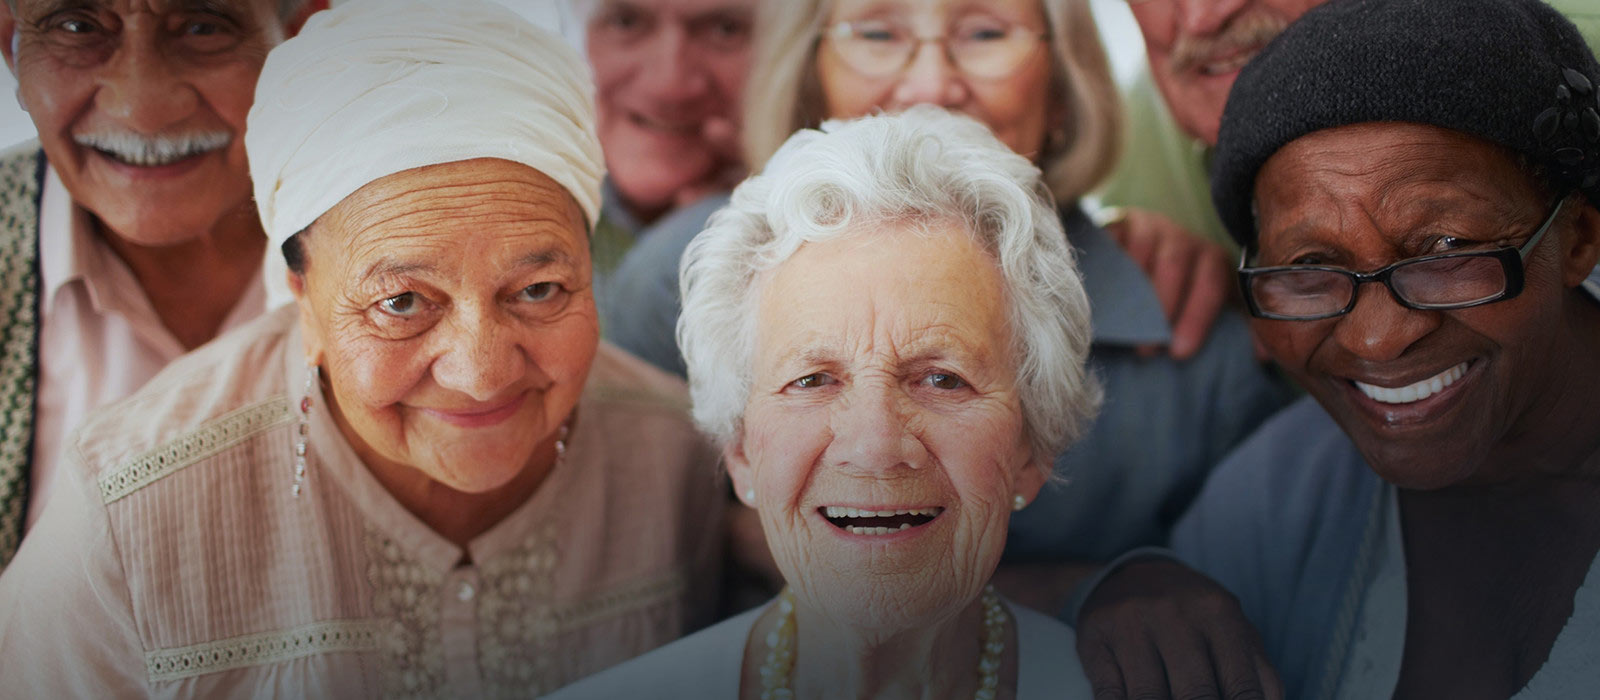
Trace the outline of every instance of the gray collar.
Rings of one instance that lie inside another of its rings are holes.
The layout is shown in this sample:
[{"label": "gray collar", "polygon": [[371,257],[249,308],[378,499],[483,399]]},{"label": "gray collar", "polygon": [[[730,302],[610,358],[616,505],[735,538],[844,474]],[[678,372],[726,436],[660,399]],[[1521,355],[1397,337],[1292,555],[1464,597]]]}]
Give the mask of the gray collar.
[{"label": "gray collar", "polygon": [[1154,290],[1143,270],[1127,256],[1106,231],[1094,225],[1075,203],[1063,208],[1062,218],[1067,237],[1077,256],[1077,265],[1090,301],[1093,344],[1127,346],[1170,343],[1171,331]]}]

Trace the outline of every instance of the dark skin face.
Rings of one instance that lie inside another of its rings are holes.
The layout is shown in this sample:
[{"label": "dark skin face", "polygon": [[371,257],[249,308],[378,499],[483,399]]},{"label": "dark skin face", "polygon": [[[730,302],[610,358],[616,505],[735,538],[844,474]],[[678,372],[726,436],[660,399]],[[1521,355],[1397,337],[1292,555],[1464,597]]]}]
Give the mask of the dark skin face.
[{"label": "dark skin face", "polygon": [[[1381,284],[1361,285],[1354,310],[1345,316],[1316,321],[1254,320],[1255,331],[1272,356],[1329,411],[1380,477],[1403,488],[1426,489],[1507,481],[1529,470],[1558,471],[1594,464],[1592,441],[1574,440],[1574,419],[1589,420],[1596,382],[1591,360],[1600,349],[1600,309],[1577,287],[1600,258],[1600,213],[1577,196],[1525,261],[1526,287],[1517,298],[1455,311],[1421,311],[1401,307]],[[1506,151],[1480,139],[1434,127],[1384,122],[1349,126],[1309,134],[1278,150],[1257,175],[1259,243],[1252,265],[1321,264],[1367,272],[1415,256],[1522,245],[1543,221],[1552,202]],[[1456,382],[1421,400],[1386,403],[1369,397],[1356,383],[1393,389],[1428,381],[1456,368],[1464,370]]]}]

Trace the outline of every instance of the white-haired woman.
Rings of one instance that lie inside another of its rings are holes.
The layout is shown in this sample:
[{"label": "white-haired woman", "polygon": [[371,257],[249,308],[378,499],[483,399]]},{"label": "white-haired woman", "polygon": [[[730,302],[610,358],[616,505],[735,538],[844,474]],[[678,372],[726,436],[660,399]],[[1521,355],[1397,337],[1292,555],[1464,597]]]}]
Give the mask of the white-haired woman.
[{"label": "white-haired woman", "polygon": [[570,689],[571,697],[622,697],[625,691],[653,697],[1088,697],[1068,628],[1046,616],[1006,604],[987,586],[1003,551],[1010,514],[1030,502],[1049,478],[1054,457],[1079,434],[1099,404],[1099,387],[1085,366],[1090,341],[1088,300],[1037,168],[996,140],[980,123],[939,110],[921,108],[798,132],[757,175],[735,189],[731,202],[691,245],[683,260],[683,314],[679,325],[698,422],[720,445],[737,495],[760,515],[767,542],[788,585],[776,601]]},{"label": "white-haired woman", "polygon": [[524,697],[537,695],[672,640],[708,621],[718,592],[723,500],[711,467],[716,455],[692,427],[683,384],[600,342],[591,288],[589,232],[598,213],[601,165],[584,67],[559,37],[533,27],[502,6],[477,0],[356,0],[312,18],[302,33],[267,57],[246,136],[257,203],[295,303],[173,364],[132,398],[90,418],[72,441],[72,476],[0,582],[0,695],[22,697]]},{"label": "white-haired woman", "polygon": [[[1255,360],[1243,317],[1226,313],[1187,360],[1147,351],[1149,345],[1173,342],[1174,335],[1157,292],[1139,265],[1081,211],[1077,201],[1113,167],[1120,130],[1115,88],[1087,3],[1082,0],[994,0],[986,2],[887,0],[798,0],[761,4],[743,130],[748,162],[758,169],[793,131],[831,120],[931,104],[970,115],[989,127],[1003,143],[1041,169],[1093,305],[1091,367],[1104,380],[1106,408],[1073,449],[1055,457],[1055,472],[1063,478],[1045,489],[1037,503],[1015,517],[1002,580],[1011,595],[1042,608],[1060,610],[1072,585],[1089,567],[1135,547],[1160,543],[1220,456],[1289,399],[1281,384]],[[695,231],[653,233],[640,242],[620,266],[613,294],[602,311],[610,338],[644,358],[671,368],[679,353],[667,331],[676,313],[677,258]]]}]

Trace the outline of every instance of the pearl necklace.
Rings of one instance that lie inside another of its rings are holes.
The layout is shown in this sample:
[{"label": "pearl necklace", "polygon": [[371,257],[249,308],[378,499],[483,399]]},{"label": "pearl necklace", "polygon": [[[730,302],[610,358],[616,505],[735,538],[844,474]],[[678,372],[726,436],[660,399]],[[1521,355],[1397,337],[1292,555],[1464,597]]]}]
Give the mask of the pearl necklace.
[{"label": "pearl necklace", "polygon": [[[796,631],[793,593],[786,587],[780,594],[777,603],[779,615],[775,627],[767,636],[768,653],[759,671],[762,683],[761,700],[792,700],[794,696],[791,686],[793,672]],[[995,700],[998,688],[998,675],[1005,646],[1004,635],[1008,615],[992,585],[985,587],[981,595],[983,611],[983,636],[978,665],[979,687],[975,694],[975,700]]]}]

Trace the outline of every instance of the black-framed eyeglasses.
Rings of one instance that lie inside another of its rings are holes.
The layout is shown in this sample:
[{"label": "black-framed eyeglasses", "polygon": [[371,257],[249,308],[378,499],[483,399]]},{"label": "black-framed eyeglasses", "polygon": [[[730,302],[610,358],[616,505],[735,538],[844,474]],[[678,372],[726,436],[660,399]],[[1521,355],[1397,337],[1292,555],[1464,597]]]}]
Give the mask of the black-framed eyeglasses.
[{"label": "black-framed eyeglasses", "polygon": [[1494,250],[1433,255],[1402,260],[1371,273],[1362,273],[1331,266],[1304,265],[1246,267],[1250,249],[1243,251],[1237,273],[1249,311],[1255,317],[1278,320],[1319,320],[1347,314],[1355,308],[1358,286],[1371,282],[1382,283],[1400,306],[1421,310],[1447,310],[1460,309],[1513,298],[1522,291],[1524,283],[1524,261],[1557,219],[1568,197],[1560,197],[1536,232],[1520,247],[1505,246]]}]

